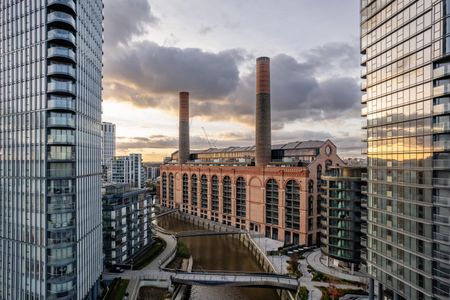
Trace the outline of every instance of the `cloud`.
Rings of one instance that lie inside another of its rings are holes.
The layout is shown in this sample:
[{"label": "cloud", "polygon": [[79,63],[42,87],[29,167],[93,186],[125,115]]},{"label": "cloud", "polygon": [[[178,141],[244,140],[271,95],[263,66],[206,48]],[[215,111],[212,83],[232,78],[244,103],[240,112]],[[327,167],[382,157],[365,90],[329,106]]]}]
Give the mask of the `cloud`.
[{"label": "cloud", "polygon": [[198,32],[199,32],[200,35],[206,35],[212,31],[213,30],[212,27],[208,26],[201,26]]},{"label": "cloud", "polygon": [[[183,90],[190,91],[196,99],[212,100],[224,97],[233,91],[239,83],[239,76],[238,63],[244,58],[239,50],[232,50],[216,53],[206,52],[200,49],[193,48],[183,49],[172,47],[164,47],[148,41],[131,43],[127,48],[117,49],[114,56],[109,58],[105,66],[106,84],[122,84],[139,91],[133,94],[143,94],[150,93],[154,95],[168,94],[173,95]],[[140,100],[136,104],[142,104]],[[135,98],[131,95],[130,99]]]},{"label": "cloud", "polygon": [[154,24],[159,20],[152,14],[150,5],[147,0],[104,0],[105,8],[104,7],[105,20],[105,43],[107,47],[113,47],[120,43],[125,44],[129,42],[133,37],[145,33],[146,27],[151,24]]},{"label": "cloud", "polygon": [[[112,55],[108,56],[105,65],[105,100],[112,99],[129,102],[139,107],[149,107],[161,109],[175,113],[178,109],[178,92],[184,90],[191,91],[191,117],[198,116],[206,120],[219,120],[236,122],[253,127],[255,111],[255,70],[242,76],[238,68],[243,64],[254,63],[254,58],[243,50],[235,49],[214,53],[195,48],[164,47],[149,41],[132,41],[125,47],[118,47]],[[358,70],[357,47],[346,43],[329,43],[301,54],[300,59],[284,54],[275,55],[271,60],[272,114],[272,129],[277,130],[282,129],[286,123],[300,121],[338,120],[359,117],[361,91],[359,87]]]}]

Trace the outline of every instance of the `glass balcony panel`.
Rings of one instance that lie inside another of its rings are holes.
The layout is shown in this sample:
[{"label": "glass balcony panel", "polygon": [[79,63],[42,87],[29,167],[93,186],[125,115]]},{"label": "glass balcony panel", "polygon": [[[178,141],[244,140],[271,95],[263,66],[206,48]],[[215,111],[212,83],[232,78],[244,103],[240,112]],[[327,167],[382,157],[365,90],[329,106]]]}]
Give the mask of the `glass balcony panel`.
[{"label": "glass balcony panel", "polygon": [[62,22],[71,25],[75,30],[76,26],[76,22],[74,18],[69,14],[63,12],[55,11],[54,12],[50,12],[47,16],[47,24],[53,23],[56,22]]},{"label": "glass balcony panel", "polygon": [[52,129],[51,128],[50,133],[47,137],[47,143],[50,144],[74,144],[75,142],[75,138],[74,134],[72,130],[56,129]]},{"label": "glass balcony panel", "polygon": [[75,2],[72,0],[48,0],[47,4],[49,5],[47,6],[56,5],[63,5],[71,8],[74,12],[76,11]]},{"label": "glass balcony panel", "polygon": [[66,117],[48,117],[48,123],[46,123],[50,126],[58,126],[71,127],[75,127],[75,120],[73,116],[70,116]]},{"label": "glass balcony panel", "polygon": [[76,70],[72,65],[62,64],[52,64],[48,66],[48,75],[65,75],[74,78],[76,77]]},{"label": "glass balcony panel", "polygon": [[48,176],[53,177],[71,177],[75,175],[75,170],[70,167],[71,168],[64,168],[48,169]]},{"label": "glass balcony panel", "polygon": [[433,132],[436,133],[441,133],[450,131],[450,122],[442,122],[438,123],[434,123],[433,126]]},{"label": "glass balcony panel", "polygon": [[69,31],[62,29],[53,29],[48,31],[48,35],[47,35],[49,40],[62,40],[67,41],[73,44],[77,43],[76,42],[76,39],[74,35]]},{"label": "glass balcony panel", "polygon": [[433,178],[433,185],[435,186],[439,186],[450,187],[450,179],[446,178]]},{"label": "glass balcony panel", "polygon": [[75,86],[72,82],[68,81],[52,81],[48,83],[47,88],[47,92],[52,93],[52,92],[61,93],[69,93],[75,95]]},{"label": "glass balcony panel", "polygon": [[51,109],[65,109],[74,111],[75,109],[75,101],[71,98],[56,97],[54,98],[50,98],[48,101],[48,108]]},{"label": "glass balcony panel", "polygon": [[450,141],[434,141],[433,145],[434,149],[434,151],[445,151],[450,150]]},{"label": "glass balcony panel", "polygon": [[433,96],[436,97],[448,94],[450,93],[450,84],[445,84],[433,88]]},{"label": "glass balcony panel", "polygon": [[438,205],[449,206],[450,206],[450,197],[440,196],[433,196],[433,203]]},{"label": "glass balcony panel", "polygon": [[445,65],[433,70],[433,74],[434,78],[435,79],[446,76],[450,74],[450,67],[449,65]]},{"label": "glass balcony panel", "polygon": [[76,60],[76,56],[75,52],[71,49],[63,47],[52,47],[48,49],[48,55],[47,53],[48,58],[55,58],[53,57],[66,58],[72,60],[74,63]]}]

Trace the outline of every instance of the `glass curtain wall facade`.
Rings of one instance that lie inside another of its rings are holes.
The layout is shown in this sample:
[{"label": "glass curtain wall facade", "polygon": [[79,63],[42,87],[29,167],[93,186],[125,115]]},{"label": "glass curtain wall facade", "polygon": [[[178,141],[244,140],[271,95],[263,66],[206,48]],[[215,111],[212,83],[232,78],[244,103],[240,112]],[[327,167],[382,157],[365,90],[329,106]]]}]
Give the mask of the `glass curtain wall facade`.
[{"label": "glass curtain wall facade", "polygon": [[0,224],[0,299],[95,299],[98,291],[98,281],[102,271],[101,175],[101,104],[103,5],[102,0],[82,1],[65,0],[29,1],[8,0],[0,2]]},{"label": "glass curtain wall facade", "polygon": [[368,182],[367,269],[370,276],[382,285],[378,293],[394,299],[450,299],[450,231],[449,227],[450,185],[450,99],[450,41],[449,32],[450,0],[361,0],[361,52],[363,104],[362,115],[365,119],[363,126],[367,133],[367,147],[363,152],[368,154]]}]

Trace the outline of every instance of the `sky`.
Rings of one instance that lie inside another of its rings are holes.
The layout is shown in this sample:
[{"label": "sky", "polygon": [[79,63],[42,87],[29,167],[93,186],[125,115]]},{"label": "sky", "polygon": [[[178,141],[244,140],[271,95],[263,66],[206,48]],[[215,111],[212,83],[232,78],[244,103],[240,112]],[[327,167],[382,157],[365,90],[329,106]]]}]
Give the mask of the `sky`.
[{"label": "sky", "polygon": [[338,147],[338,152],[343,158],[360,156],[361,138],[359,59],[359,1],[354,0],[160,0],[104,0],[105,8],[103,106],[103,120],[117,124],[117,154],[142,153],[145,161],[160,161],[177,149],[178,141],[178,91],[190,91],[191,149],[205,149],[211,147],[246,146],[254,144],[255,85],[255,59],[260,56],[269,56],[271,60],[272,143],[281,143],[290,141],[331,139]]}]

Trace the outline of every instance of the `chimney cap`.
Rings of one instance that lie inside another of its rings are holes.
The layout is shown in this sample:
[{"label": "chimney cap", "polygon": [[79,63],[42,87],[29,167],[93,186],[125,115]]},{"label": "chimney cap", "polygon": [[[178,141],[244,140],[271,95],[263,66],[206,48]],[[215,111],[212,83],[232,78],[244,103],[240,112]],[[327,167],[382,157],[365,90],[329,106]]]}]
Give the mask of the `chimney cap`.
[{"label": "chimney cap", "polygon": [[258,61],[270,61],[270,58],[266,56],[261,56],[263,57],[259,57],[255,60]]}]

